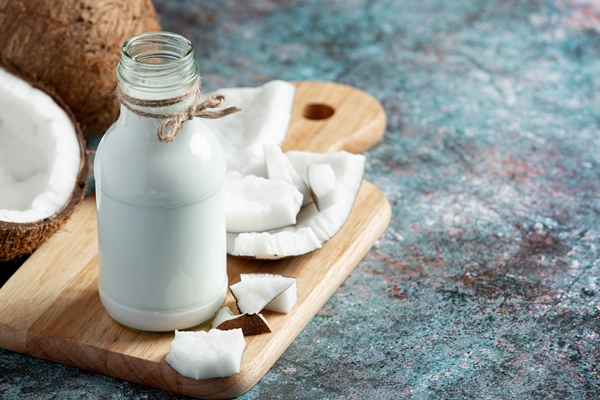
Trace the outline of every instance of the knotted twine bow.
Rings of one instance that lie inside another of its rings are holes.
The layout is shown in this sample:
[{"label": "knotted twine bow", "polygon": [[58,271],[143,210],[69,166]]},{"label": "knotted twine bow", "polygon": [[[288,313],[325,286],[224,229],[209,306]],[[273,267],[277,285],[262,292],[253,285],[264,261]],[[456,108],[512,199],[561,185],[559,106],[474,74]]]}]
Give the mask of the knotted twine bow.
[{"label": "knotted twine bow", "polygon": [[[210,110],[221,106],[225,101],[225,96],[221,94],[213,94],[203,99],[200,89],[200,79],[198,78],[188,90],[180,95],[170,98],[158,100],[150,100],[137,98],[126,94],[120,82],[117,86],[116,93],[118,101],[129,110],[138,115],[149,118],[164,119],[162,123],[157,126],[156,134],[161,143],[167,143],[172,142],[182,128],[184,123],[195,117],[210,119],[217,119],[242,110],[236,107],[230,107],[220,110]],[[160,108],[174,105],[186,100],[195,95],[196,97],[194,102],[187,110],[176,113],[155,113],[143,111],[134,107],[153,108]]]}]

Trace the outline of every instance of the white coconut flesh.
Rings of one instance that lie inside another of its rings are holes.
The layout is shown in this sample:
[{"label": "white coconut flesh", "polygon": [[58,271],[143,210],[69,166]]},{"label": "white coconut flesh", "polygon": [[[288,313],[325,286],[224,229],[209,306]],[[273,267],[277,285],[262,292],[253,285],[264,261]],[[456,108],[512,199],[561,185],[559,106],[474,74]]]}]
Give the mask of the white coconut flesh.
[{"label": "white coconut flesh", "polygon": [[226,151],[227,171],[240,170],[248,165],[251,159],[255,157],[262,157],[263,153],[262,148],[263,144],[268,143],[281,144],[285,138],[291,117],[291,112],[296,90],[293,84],[279,80],[273,80],[260,87],[236,88],[226,88],[217,90],[226,98],[223,107],[234,106],[241,108],[242,112],[232,114],[226,118],[204,120],[219,136]]},{"label": "white coconut flesh", "polygon": [[75,129],[68,115],[49,95],[0,68],[0,220],[17,223],[35,222],[54,215],[67,203],[75,187],[80,167],[80,147]]},{"label": "white coconut flesh", "polygon": [[165,362],[182,375],[195,380],[231,376],[240,372],[242,356],[246,345],[242,329],[224,330],[212,329],[208,331],[175,331],[175,337],[170,346],[170,351],[165,358]]},{"label": "white coconut flesh", "polygon": [[[293,280],[293,284],[287,289],[277,296],[266,305],[263,309],[282,313],[289,313],[297,300],[297,286],[295,278],[287,277],[283,277],[289,280]],[[241,281],[257,280],[258,281],[263,280],[264,283],[268,284],[269,280],[274,279],[279,279],[280,275],[272,274],[246,274],[242,273],[240,276]]]},{"label": "white coconut flesh", "polygon": [[302,195],[292,184],[279,180],[271,180],[250,175],[237,178],[226,179],[225,190],[226,226],[228,232],[247,232],[269,230],[295,224],[297,215],[302,203]]},{"label": "white coconut flesh", "polygon": [[283,153],[280,146],[273,144],[265,144],[263,147],[265,168],[269,179],[276,180],[281,180],[293,185],[294,185],[303,196],[302,203],[302,207],[313,202],[308,185],[305,181],[291,164],[289,160]]},{"label": "white coconut flesh", "polygon": [[272,230],[247,232],[240,233],[232,232],[227,232],[227,251],[230,255],[244,257],[262,259],[277,259],[305,254],[320,248],[324,243],[335,235],[344,224],[350,214],[362,182],[366,159],[363,155],[349,153],[344,151],[324,154],[301,151],[289,151],[284,154],[299,175],[307,177],[309,165],[329,164],[335,178],[335,188],[331,188],[331,174],[312,174],[311,182],[313,186],[326,188],[325,202],[327,206],[319,211],[314,202],[302,207],[296,218],[294,225]]},{"label": "white coconut flesh", "polygon": [[222,323],[228,320],[235,318],[236,316],[231,309],[227,306],[221,308],[213,320],[211,324],[212,329],[217,329],[218,326]]},{"label": "white coconut flesh", "polygon": [[314,164],[307,167],[307,177],[308,185],[310,189],[310,193],[316,206],[319,211],[326,209],[336,203],[337,199],[337,187],[335,179],[335,173],[332,166],[329,164]]},{"label": "white coconut flesh", "polygon": [[251,175],[266,178],[268,178],[267,170],[265,160],[263,156],[258,157],[252,157],[249,161],[247,165],[243,167],[240,171],[236,171],[243,176],[247,175]]},{"label": "white coconut flesh", "polygon": [[244,313],[253,314],[261,312],[265,307],[269,303],[295,284],[296,279],[292,277],[287,277],[279,275],[272,275],[267,278],[253,279],[245,279],[229,287],[236,301],[237,306],[240,313]]},{"label": "white coconut flesh", "polygon": [[306,227],[287,231],[278,230],[262,232],[227,233],[227,252],[231,255],[242,257],[261,259],[269,259],[273,260],[282,258],[302,255],[313,251],[322,247],[321,243],[311,228]]}]

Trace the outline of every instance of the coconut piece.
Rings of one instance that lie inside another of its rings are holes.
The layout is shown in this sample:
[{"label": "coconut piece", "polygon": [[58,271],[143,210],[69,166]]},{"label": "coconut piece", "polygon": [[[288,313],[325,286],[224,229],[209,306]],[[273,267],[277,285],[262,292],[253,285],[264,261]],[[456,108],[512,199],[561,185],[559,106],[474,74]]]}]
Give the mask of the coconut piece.
[{"label": "coconut piece", "polygon": [[247,166],[252,158],[263,157],[263,143],[281,144],[285,139],[291,117],[291,113],[296,89],[292,83],[279,80],[273,80],[260,87],[234,88],[224,88],[218,90],[226,99],[222,107],[237,106],[243,110],[226,118],[206,120],[204,121],[217,133],[223,144],[227,162],[227,170],[240,170]]},{"label": "coconut piece", "polygon": [[116,81],[114,70],[119,61],[122,45],[129,37],[142,32],[160,30],[160,25],[151,0],[130,0],[126,2],[117,2],[106,0],[62,0],[58,2],[49,0],[23,2],[15,1],[4,2],[0,8],[0,63],[4,67],[10,66],[20,72],[21,77],[29,82],[41,81],[45,86],[51,87],[73,112],[81,126],[85,136],[94,136],[103,134],[113,122],[119,107],[113,94]]},{"label": "coconut piece", "polygon": [[297,215],[301,207],[302,195],[293,185],[279,180],[272,180],[249,175],[239,178],[227,179],[225,187],[226,228],[228,232],[245,232],[269,230],[295,224]]},{"label": "coconut piece", "polygon": [[295,228],[309,227],[313,230],[320,241],[324,243],[336,234],[346,221],[351,211],[362,182],[366,160],[365,156],[360,154],[354,154],[343,151],[329,154],[321,154],[299,151],[293,151],[285,153],[298,171],[307,170],[309,165],[324,163],[330,164],[335,172],[336,180],[337,202],[320,213],[314,204],[303,208],[297,217]]},{"label": "coconut piece", "polygon": [[238,179],[243,177],[244,175],[239,171],[227,171],[225,177],[226,181],[229,180]]},{"label": "coconut piece", "polygon": [[322,247],[321,243],[311,228],[306,227],[291,231],[253,232],[242,233],[238,234],[234,233],[227,233],[227,250],[228,254],[244,258],[269,259],[273,260],[296,256],[308,253]]},{"label": "coconut piece", "polygon": [[[248,232],[241,234],[228,234],[227,243],[228,253],[235,256],[260,259],[276,259],[305,254],[318,248],[337,233],[344,224],[351,212],[363,178],[366,158],[362,155],[354,154],[343,151],[335,153],[320,154],[302,151],[289,151],[284,153],[290,160],[297,171],[306,174],[309,165],[318,164],[330,164],[334,170],[336,185],[336,202],[320,212],[313,203],[303,207],[296,218],[296,225],[273,230],[266,232]],[[307,240],[315,237],[320,245],[316,246]],[[303,243],[299,247],[298,242]]]},{"label": "coconut piece", "polygon": [[[296,279],[294,278],[294,282],[291,286],[275,298],[264,307],[265,310],[268,310],[283,313],[289,313],[297,300],[297,290]],[[240,276],[241,281],[248,280],[272,279],[281,275],[267,274],[242,274]]]},{"label": "coconut piece", "polygon": [[239,373],[241,369],[241,360],[246,345],[242,329],[224,330],[212,329],[208,331],[175,331],[175,337],[170,346],[170,350],[164,361],[183,376],[196,380],[230,376]]},{"label": "coconut piece", "polygon": [[258,313],[268,304],[274,299],[295,284],[295,278],[278,275],[272,275],[268,278],[256,279],[245,279],[229,287],[236,301],[240,313]]},{"label": "coconut piece", "polygon": [[83,136],[69,109],[51,89],[44,87],[42,83],[29,84],[14,73],[0,68],[0,194],[0,261],[8,261],[25,254],[31,253],[61,227],[84,198],[90,167],[89,158]]},{"label": "coconut piece", "polygon": [[223,307],[212,322],[212,328],[221,330],[242,329],[244,336],[248,336],[266,333],[270,333],[271,331],[265,318],[260,314],[234,314],[229,307]]},{"label": "coconut piece", "polygon": [[264,160],[268,179],[281,180],[294,185],[294,183],[290,170],[288,169],[289,161],[284,157],[280,147],[274,144],[263,144]]},{"label": "coconut piece", "polygon": [[337,202],[337,195],[335,177],[335,172],[330,164],[314,164],[307,167],[307,178],[311,196],[316,206],[319,211],[326,209]]},{"label": "coconut piece", "polygon": [[270,333],[271,331],[265,318],[260,314],[251,314],[245,313],[243,314],[237,315],[223,322],[217,326],[217,329],[221,330],[242,329],[244,336],[249,336],[267,333]]},{"label": "coconut piece", "polygon": [[228,306],[223,306],[219,311],[214,318],[211,324],[212,329],[217,329],[217,326],[223,322],[230,319],[235,318],[236,316]]},{"label": "coconut piece", "polygon": [[265,161],[264,157],[254,157],[250,159],[250,160],[247,166],[243,167],[240,171],[241,175],[251,175],[267,179],[268,177]]},{"label": "coconut piece", "polygon": [[307,184],[304,180],[291,164],[288,158],[284,156],[280,147],[275,144],[263,144],[264,160],[268,178],[282,180],[295,186],[303,196],[302,206],[312,203],[312,198]]}]

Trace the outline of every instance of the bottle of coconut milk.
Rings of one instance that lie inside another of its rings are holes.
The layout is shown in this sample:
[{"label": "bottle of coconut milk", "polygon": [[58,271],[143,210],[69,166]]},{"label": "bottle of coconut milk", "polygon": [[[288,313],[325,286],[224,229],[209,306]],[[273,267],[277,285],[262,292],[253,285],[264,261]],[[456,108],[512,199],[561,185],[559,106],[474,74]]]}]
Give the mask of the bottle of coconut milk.
[{"label": "bottle of coconut milk", "polygon": [[[97,150],[95,164],[99,267],[98,291],[102,303],[109,315],[124,326],[141,331],[163,332],[193,327],[209,321],[224,303],[228,284],[226,265],[226,241],[224,197],[225,160],[221,143],[201,118],[192,118],[179,125],[177,134],[168,141],[160,140],[156,129],[171,116],[184,112],[197,100],[192,87],[198,84],[199,72],[191,42],[178,35],[164,32],[151,32],[132,37],[124,44],[117,74],[123,96],[119,119],[106,132]],[[161,132],[166,135],[173,131],[172,120]]]}]

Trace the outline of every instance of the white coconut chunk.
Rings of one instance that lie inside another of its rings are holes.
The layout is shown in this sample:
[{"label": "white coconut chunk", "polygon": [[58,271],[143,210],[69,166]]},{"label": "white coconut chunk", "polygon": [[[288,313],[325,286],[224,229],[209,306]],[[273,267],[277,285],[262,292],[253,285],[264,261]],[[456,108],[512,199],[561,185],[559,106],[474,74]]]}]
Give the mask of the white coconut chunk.
[{"label": "white coconut chunk", "polygon": [[289,288],[266,305],[265,308],[267,310],[273,311],[281,313],[289,313],[293,307],[297,300],[297,286],[295,281],[294,284]]},{"label": "white coconut chunk", "polygon": [[337,204],[322,211],[318,211],[314,203],[302,209],[298,216],[297,221],[296,228],[302,228],[307,227],[311,229],[322,244],[335,235],[343,225],[348,216],[351,211],[352,205],[345,203],[337,203]]},{"label": "white coconut chunk", "polygon": [[320,212],[314,204],[303,208],[297,217],[297,223],[294,228],[310,227],[322,244],[336,234],[346,221],[351,211],[362,182],[366,159],[363,155],[349,153],[344,151],[335,153],[324,154],[296,151],[286,153],[293,165],[299,170],[307,170],[309,165],[324,163],[330,164],[334,171],[336,178],[336,203]]},{"label": "white coconut chunk", "polygon": [[264,157],[252,157],[247,165],[241,169],[240,173],[243,175],[252,175],[264,178],[268,178],[268,176]]},{"label": "white coconut chunk", "polygon": [[67,114],[51,97],[0,68],[0,189],[0,220],[19,223],[32,222],[52,216],[67,203],[75,187],[80,166],[80,149],[75,128]]},{"label": "white coconut chunk", "polygon": [[291,117],[291,112],[295,95],[295,86],[291,83],[279,80],[273,80],[260,87],[252,88],[229,88],[219,89],[218,92],[224,94],[226,100],[223,107],[235,106],[241,108],[242,112],[234,113],[226,118],[205,120],[208,125],[217,133],[224,146],[227,163],[227,170],[241,170],[254,157],[262,157],[262,143],[269,143],[282,144],[285,138]]},{"label": "white coconut chunk", "polygon": [[292,185],[283,181],[266,179],[250,175],[226,180],[225,189],[226,226],[227,232],[248,232],[269,230],[295,224],[297,215],[301,207],[302,199],[302,194]]},{"label": "white coconut chunk", "polygon": [[324,210],[337,202],[337,196],[335,176],[335,172],[330,164],[315,164],[307,166],[307,178],[312,198],[319,211]]},{"label": "white coconut chunk", "polygon": [[233,233],[227,233],[227,252],[232,255],[242,257],[262,259],[278,259],[306,254],[322,247],[322,243],[315,234],[310,227],[306,227],[287,231],[261,232]]},{"label": "white coconut chunk", "polygon": [[280,147],[275,144],[263,144],[264,160],[268,178],[282,180],[293,185],[293,180],[290,171],[287,167],[289,160],[284,157]]},{"label": "white coconut chunk", "polygon": [[291,277],[287,277],[279,275],[273,275],[269,278],[257,279],[247,279],[230,286],[230,290],[235,298],[240,313],[258,313],[263,310],[266,305],[290,287],[295,284],[296,279]]},{"label": "white coconut chunk", "polygon": [[245,175],[240,172],[241,171],[227,171],[225,177],[226,180],[229,180],[241,178]]},{"label": "white coconut chunk", "polygon": [[171,343],[170,350],[164,361],[183,376],[196,380],[230,376],[239,373],[241,369],[241,360],[246,345],[242,329],[224,330],[212,329],[208,331],[175,331],[175,338]]},{"label": "white coconut chunk", "polygon": [[[335,174],[336,194],[336,202],[320,212],[313,203],[302,208],[296,219],[296,224],[267,232],[251,232],[240,234],[227,234],[228,253],[235,256],[263,259],[274,259],[305,254],[318,248],[325,242],[334,236],[344,224],[350,214],[361,185],[366,161],[365,156],[344,152],[322,154],[300,151],[289,151],[284,153],[290,160],[295,169],[302,174],[307,174],[308,165],[321,164],[330,164]],[[312,241],[316,236],[319,246],[313,245]],[[302,242],[302,246],[298,246],[297,242]]]},{"label": "white coconut chunk", "polygon": [[227,306],[221,308],[213,320],[211,324],[212,329],[217,329],[218,326],[223,322],[231,319],[236,317],[236,316],[231,309]]},{"label": "white coconut chunk", "polygon": [[273,144],[264,144],[263,147],[264,157],[264,161],[267,173],[268,179],[279,179],[294,185],[303,195],[302,207],[313,202],[308,185],[292,165],[287,157],[282,152],[280,146]]},{"label": "white coconut chunk", "polygon": [[[297,300],[297,287],[296,280],[294,277],[294,284],[291,286],[275,298],[264,307],[265,310],[268,310],[283,313],[289,313]],[[240,276],[241,281],[248,280],[271,279],[281,275],[269,274],[242,274]]]}]

